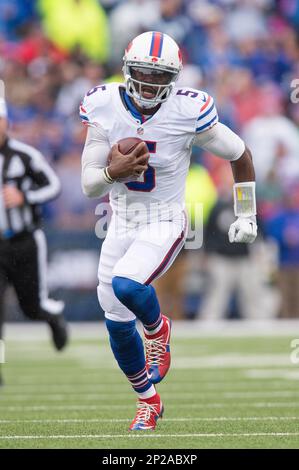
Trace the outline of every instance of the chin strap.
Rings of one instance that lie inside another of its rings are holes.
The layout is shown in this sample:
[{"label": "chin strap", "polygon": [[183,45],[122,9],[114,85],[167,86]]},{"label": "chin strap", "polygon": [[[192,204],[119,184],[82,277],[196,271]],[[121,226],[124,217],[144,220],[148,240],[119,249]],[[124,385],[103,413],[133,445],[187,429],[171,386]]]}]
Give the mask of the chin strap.
[{"label": "chin strap", "polygon": [[234,211],[236,217],[250,217],[256,215],[256,208],[255,181],[247,182],[236,183],[233,185],[234,205]]},{"label": "chin strap", "polygon": [[151,103],[147,103],[141,100],[140,100],[133,96],[133,99],[136,104],[142,108],[147,109],[151,109],[156,107],[159,103],[154,103],[156,104]]}]

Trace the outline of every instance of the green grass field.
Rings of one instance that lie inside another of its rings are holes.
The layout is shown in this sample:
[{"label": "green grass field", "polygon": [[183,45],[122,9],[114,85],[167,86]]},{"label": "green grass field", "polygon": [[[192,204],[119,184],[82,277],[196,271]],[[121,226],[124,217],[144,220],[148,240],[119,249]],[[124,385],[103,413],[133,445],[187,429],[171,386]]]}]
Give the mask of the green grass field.
[{"label": "green grass field", "polygon": [[155,432],[129,434],[127,428],[135,413],[135,396],[115,364],[104,331],[97,333],[97,328],[87,337],[80,338],[80,326],[75,327],[77,332],[67,350],[61,354],[55,353],[45,336],[36,335],[35,340],[29,340],[25,335],[31,325],[26,325],[24,336],[8,339],[6,346],[6,363],[3,367],[6,385],[0,389],[0,448],[174,448],[178,449],[205,448],[299,448],[299,366],[290,362],[290,341],[299,336],[299,330],[294,328],[294,334],[280,332],[256,336],[243,334],[196,334],[200,324],[190,325],[186,328],[176,322],[172,342],[173,366],[164,382],[158,388],[164,402],[165,410],[164,418],[160,420]]}]

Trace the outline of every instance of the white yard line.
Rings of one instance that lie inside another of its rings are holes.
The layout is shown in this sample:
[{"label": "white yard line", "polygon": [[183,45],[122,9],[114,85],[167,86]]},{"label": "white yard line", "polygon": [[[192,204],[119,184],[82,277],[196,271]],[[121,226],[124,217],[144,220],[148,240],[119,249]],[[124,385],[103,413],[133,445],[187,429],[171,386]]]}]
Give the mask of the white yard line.
[{"label": "white yard line", "polygon": [[176,357],[174,356],[172,364],[172,369],[191,369],[230,368],[228,369],[237,368],[241,368],[272,367],[280,366],[290,367],[291,365],[289,354],[283,354],[279,353],[275,354],[260,353],[262,354],[226,353],[220,353],[218,354],[210,354],[206,356],[199,356],[195,354],[191,356],[184,356]]},{"label": "white yard line", "polygon": [[[265,352],[260,354],[252,353],[230,352],[213,354],[203,355],[191,351],[186,353],[186,349],[180,353],[177,347],[172,358],[172,369],[209,369],[214,368],[219,369],[230,368],[228,369],[241,368],[264,368],[269,367],[273,368],[278,367],[291,368],[292,364],[290,360],[290,355],[286,353],[276,353],[270,354]],[[103,355],[99,351],[96,347],[89,348],[73,345],[73,349],[65,352],[64,360],[71,360],[76,361],[87,370],[97,370],[99,373],[104,370],[117,371],[117,366],[110,351]],[[56,356],[51,357],[50,352],[41,351],[39,347],[30,353],[23,351],[21,345],[17,353],[15,349],[12,356],[9,355],[9,345],[7,348],[7,361],[10,362],[23,360],[28,363],[34,362],[37,370],[39,368],[43,370],[50,366],[51,368],[56,366],[55,362]],[[38,359],[38,364],[35,363]]]},{"label": "white yard line", "polygon": [[[169,418],[163,418],[163,422],[209,422],[224,422],[229,421],[233,422],[244,421],[295,421],[299,420],[299,416],[282,416],[248,417],[209,417]],[[87,423],[85,424],[94,423],[121,423],[130,422],[130,419],[122,418],[124,419],[107,419],[88,418],[84,419],[22,419],[24,420],[16,419],[1,419],[0,424],[21,424],[19,423],[47,424],[51,423],[66,424]]]},{"label": "white yard line", "polygon": [[[299,408],[299,401],[291,402],[255,402],[231,403],[223,402],[225,403],[185,404],[168,404],[167,409],[173,408],[178,409],[184,408],[190,409],[197,408],[201,409],[210,408],[234,408],[238,407],[243,408],[243,407],[252,408]],[[127,404],[100,404],[96,405],[53,405],[15,406],[4,405],[0,406],[0,410],[7,411],[26,411],[71,410],[77,411],[82,410],[118,409],[122,409],[127,410],[129,405]]]},{"label": "white yard line", "polygon": [[129,432],[125,434],[97,434],[57,435],[20,435],[0,436],[0,440],[20,440],[59,439],[106,439],[125,438],[129,439],[140,438],[183,438],[206,437],[210,438],[221,437],[259,437],[263,436],[272,437],[286,437],[299,436],[299,432],[276,432],[240,433],[209,433],[167,434],[159,434],[153,433],[137,434]]},{"label": "white yard line", "polygon": [[[220,380],[206,379],[204,380],[200,377],[198,381],[192,380],[176,381],[172,380],[168,385],[172,391],[174,388],[183,389],[192,387],[193,391],[195,385],[198,387],[204,387],[205,390],[214,389],[218,387],[230,387],[234,391],[239,388],[248,388],[253,389],[262,385],[262,387],[287,387],[291,385],[295,386],[292,379],[290,384],[286,384],[286,380],[283,376],[280,380],[277,374],[276,378],[265,380],[262,378],[253,378],[243,379],[233,378]],[[11,391],[22,388],[22,393],[29,393],[30,391],[39,392],[44,389],[48,391],[52,389],[57,389],[60,391],[86,390],[90,389],[93,391],[102,389],[113,393],[112,387],[116,386],[120,388],[128,389],[128,383],[119,383],[119,381],[111,382],[100,381],[79,383],[80,382],[58,383],[40,383],[35,376],[36,382],[28,383],[24,382],[14,383],[6,383],[3,391],[6,390],[10,393],[17,393]],[[299,369],[297,375],[299,380]]]},{"label": "white yard line", "polygon": [[[252,391],[248,392],[224,392],[214,393],[214,395],[217,395],[226,398],[253,398],[274,397],[282,398],[293,397],[299,397],[299,392],[294,391],[296,392],[282,390],[274,391],[256,392]],[[198,396],[194,394],[193,394],[193,396]],[[210,392],[209,395],[211,395]]]},{"label": "white yard line", "polygon": [[298,368],[296,369],[287,368],[281,369],[272,368],[270,369],[256,369],[248,370],[244,371],[244,375],[251,380],[263,380],[264,384],[275,379],[294,381],[294,380],[298,381],[299,377],[299,372]]},{"label": "white yard line", "polygon": [[[269,337],[276,336],[287,336],[298,337],[299,325],[299,320],[245,320],[233,322],[227,321],[201,321],[199,320],[191,322],[185,321],[173,321],[173,335],[178,338],[185,337],[191,338],[202,337],[256,337],[265,336]],[[45,341],[49,342],[49,336],[48,331],[45,325],[41,323],[7,323],[5,330],[7,340],[18,341]],[[84,322],[80,323],[70,323],[70,332],[71,338],[77,340],[107,338],[107,332],[103,322]]]},{"label": "white yard line", "polygon": [[[209,397],[223,398],[230,400],[237,398],[241,399],[260,398],[281,398],[299,398],[299,391],[279,390],[278,391],[252,392],[216,392],[198,393],[194,392],[178,393],[174,391],[164,391],[163,396],[169,400],[200,399],[205,400]],[[116,400],[124,398],[132,397],[132,392],[129,390],[119,393],[87,393],[83,392],[54,394],[48,393],[44,394],[40,393],[39,400],[52,401],[62,401],[66,399],[71,400],[75,400],[77,399],[81,401],[91,400],[95,401]],[[33,397],[32,394],[20,394],[10,393],[8,394],[4,394],[0,399],[0,403],[10,403],[14,401],[20,402],[31,401]]]}]

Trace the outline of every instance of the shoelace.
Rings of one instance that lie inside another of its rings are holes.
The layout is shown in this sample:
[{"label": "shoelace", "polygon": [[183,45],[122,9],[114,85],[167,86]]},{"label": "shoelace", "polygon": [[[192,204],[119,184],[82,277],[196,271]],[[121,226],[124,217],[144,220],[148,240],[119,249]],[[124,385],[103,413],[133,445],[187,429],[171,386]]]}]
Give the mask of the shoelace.
[{"label": "shoelace", "polygon": [[151,339],[145,338],[145,343],[146,355],[147,363],[150,365],[162,365],[162,355],[166,353],[166,349],[167,345],[168,344],[163,341],[163,336],[153,339]]},{"label": "shoelace", "polygon": [[152,405],[145,402],[139,402],[137,405],[137,409],[138,409],[135,420],[138,423],[143,423],[150,420],[151,416],[151,413],[154,413],[155,415],[159,415],[159,414],[156,408],[156,407],[160,406],[158,404]]}]

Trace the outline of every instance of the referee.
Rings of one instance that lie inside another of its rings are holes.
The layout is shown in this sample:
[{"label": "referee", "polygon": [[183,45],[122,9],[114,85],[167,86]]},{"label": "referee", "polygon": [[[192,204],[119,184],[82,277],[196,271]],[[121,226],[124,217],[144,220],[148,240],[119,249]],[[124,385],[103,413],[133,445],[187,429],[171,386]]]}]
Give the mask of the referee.
[{"label": "referee", "polygon": [[0,338],[1,340],[4,320],[4,310],[3,299],[5,290],[8,284],[13,285],[21,308],[24,314],[31,319],[46,321],[50,328],[54,344],[57,351],[63,349],[67,342],[67,331],[63,313],[64,304],[60,301],[56,301],[48,298],[47,281],[47,247],[44,233],[39,227],[40,218],[39,205],[57,197],[60,191],[60,183],[57,177],[40,152],[32,147],[9,137],[7,133],[8,124],[6,104],[4,99],[0,97]]}]

